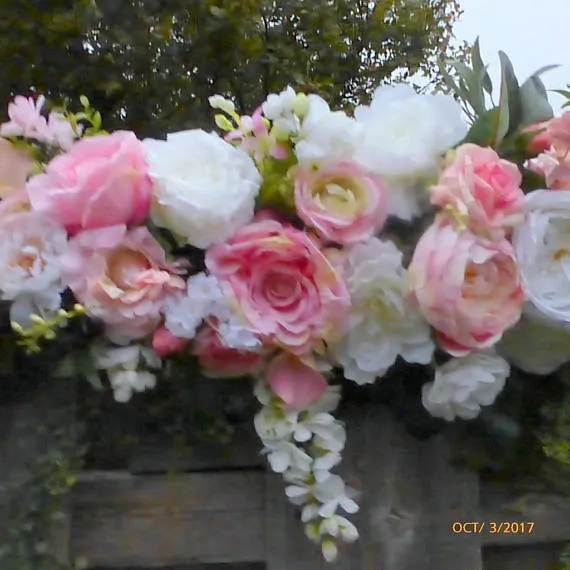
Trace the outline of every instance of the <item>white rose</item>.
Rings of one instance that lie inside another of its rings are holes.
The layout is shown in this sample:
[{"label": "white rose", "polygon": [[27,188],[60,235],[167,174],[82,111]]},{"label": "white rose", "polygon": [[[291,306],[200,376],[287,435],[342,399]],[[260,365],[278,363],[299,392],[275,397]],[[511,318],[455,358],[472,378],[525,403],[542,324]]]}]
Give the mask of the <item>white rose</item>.
[{"label": "white rose", "polygon": [[530,302],[526,309],[527,314],[567,328],[570,327],[570,191],[537,190],[526,195],[526,220],[514,229],[513,244],[520,269],[522,284]]},{"label": "white rose", "polygon": [[356,120],[363,127],[361,142],[356,152],[356,160],[372,171],[383,177],[389,188],[389,212],[404,219],[409,219],[421,213],[418,193],[415,187],[422,179],[436,173],[441,156],[465,137],[469,127],[462,118],[460,105],[451,97],[441,94],[418,95],[410,85],[381,86],[375,91],[370,106],[358,106],[355,111]]},{"label": "white rose", "polygon": [[490,352],[484,353],[473,353],[465,357],[452,359],[435,371],[434,381],[424,385],[422,392],[422,404],[432,416],[442,418],[448,421],[452,421],[457,417],[468,420],[473,419],[479,415],[482,406],[491,405],[504,387],[507,378],[510,372],[510,366],[504,359]]},{"label": "white rose", "polygon": [[497,352],[518,368],[530,374],[547,375],[553,373],[563,364],[570,361],[570,331],[549,325],[531,318],[523,316],[521,320],[513,327],[506,331],[496,347]]},{"label": "white rose", "polygon": [[255,202],[261,183],[261,177],[252,159],[242,150],[234,147],[215,134],[196,129],[169,134],[166,141],[148,139],[144,141],[151,176],[155,184],[155,197],[151,213],[154,224],[167,229],[188,244],[204,249],[213,244],[225,241],[253,218]]},{"label": "white rose", "polygon": [[295,147],[295,153],[299,162],[313,162],[323,160],[345,160],[350,158],[354,153],[361,136],[362,125],[358,124],[355,120],[341,111],[331,111],[325,100],[316,95],[309,95],[307,112],[301,126]]},{"label": "white rose", "polygon": [[60,292],[63,288],[60,276],[59,258],[66,251],[68,244],[66,231],[58,225],[32,212],[24,212],[5,217],[0,225],[0,292],[1,299],[13,301],[11,308],[11,319],[23,326],[28,325],[30,313],[43,314],[57,310],[60,306]]},{"label": "white rose", "polygon": [[402,265],[402,254],[392,242],[373,238],[366,242],[354,246],[348,250],[346,277],[352,303],[349,329],[340,343],[332,348],[332,354],[343,367],[345,377],[360,384],[371,383],[386,373],[399,355],[407,361],[425,364],[430,362],[434,348],[429,326],[406,300],[406,271]]}]

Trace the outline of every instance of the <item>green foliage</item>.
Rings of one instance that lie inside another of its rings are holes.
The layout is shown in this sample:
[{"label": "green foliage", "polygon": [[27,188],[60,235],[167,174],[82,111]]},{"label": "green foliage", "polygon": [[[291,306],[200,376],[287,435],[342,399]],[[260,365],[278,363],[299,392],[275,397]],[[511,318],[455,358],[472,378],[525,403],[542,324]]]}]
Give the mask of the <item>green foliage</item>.
[{"label": "green foliage", "polygon": [[387,79],[406,79],[417,73],[438,80],[436,61],[444,57],[454,57],[462,51],[454,45],[452,28],[461,11],[457,0],[341,0],[333,3],[328,0],[114,0],[58,0],[48,3],[38,0],[26,0],[14,3],[4,2],[0,8],[0,103],[5,104],[13,93],[42,92],[53,99],[86,97],[101,113],[111,130],[120,125],[137,130],[142,136],[157,135],[173,128],[211,127],[208,98],[217,92],[233,98],[239,111],[251,112],[269,92],[278,91],[289,84],[301,91],[313,91],[325,97],[333,107],[349,106],[360,100],[365,102],[373,87]]},{"label": "green foliage", "polygon": [[552,90],[556,93],[566,98],[568,100],[561,106],[564,108],[570,107],[570,83],[565,90]]}]

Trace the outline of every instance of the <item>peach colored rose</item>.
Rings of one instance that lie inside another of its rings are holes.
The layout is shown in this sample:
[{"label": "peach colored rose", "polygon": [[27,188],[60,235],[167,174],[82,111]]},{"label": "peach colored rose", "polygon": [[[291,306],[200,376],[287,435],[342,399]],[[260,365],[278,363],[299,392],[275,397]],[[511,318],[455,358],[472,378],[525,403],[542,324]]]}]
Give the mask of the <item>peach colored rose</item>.
[{"label": "peach colored rose", "polygon": [[152,340],[152,346],[155,353],[161,358],[165,358],[183,351],[189,345],[189,339],[176,337],[165,326],[161,326],[155,330]]},{"label": "peach colored rose", "polygon": [[325,392],[328,384],[322,373],[310,366],[293,355],[286,353],[281,353],[270,362],[266,371],[266,382],[274,393],[289,406],[297,408],[305,408],[317,402]]},{"label": "peach colored rose", "polygon": [[24,189],[27,178],[31,170],[33,163],[28,153],[21,149],[16,148],[15,146],[5,139],[0,139],[0,198],[4,199],[18,191]]},{"label": "peach colored rose", "polygon": [[272,342],[296,354],[303,354],[312,350],[317,342],[331,337],[334,333],[338,333],[350,305],[350,299],[346,286],[337,266],[332,264],[319,247],[319,243],[304,232],[274,220],[265,220],[253,223],[241,229],[225,243],[214,246],[206,253],[206,265],[209,271],[231,290],[243,316],[248,322],[253,331],[267,342]]},{"label": "peach colored rose", "polygon": [[524,134],[533,135],[526,147],[527,152],[536,155],[546,151],[551,146],[552,142],[550,134],[547,129],[548,125],[550,121],[543,121],[545,122],[536,123],[528,126],[521,130]]},{"label": "peach colored rose", "polygon": [[48,165],[45,173],[35,176],[28,181],[27,190],[33,209],[47,215],[74,233],[82,229],[93,229],[121,224],[135,224],[143,222],[149,213],[151,203],[152,183],[147,171],[147,165],[142,144],[131,131],[118,131],[108,136],[100,135],[83,139],[74,144],[69,151],[54,158]]},{"label": "peach colored rose", "polygon": [[432,204],[451,210],[452,214],[465,222],[473,232],[492,239],[501,239],[510,233],[512,227],[524,219],[524,194],[521,188],[522,176],[518,166],[501,158],[494,150],[467,143],[448,154],[447,163],[440,175],[438,183],[430,188],[430,195]]},{"label": "peach colored rose", "polygon": [[263,357],[261,353],[245,351],[241,351],[226,347],[221,341],[216,331],[210,326],[206,324],[198,333],[193,342],[192,353],[197,357],[201,367],[201,371],[207,376],[219,378],[226,378],[237,377],[256,373],[260,371],[263,361]]},{"label": "peach colored rose", "polygon": [[368,173],[359,164],[349,161],[343,161],[314,168],[307,166],[297,168],[295,172],[295,189],[294,194],[297,213],[303,222],[316,230],[326,240],[341,244],[352,244],[369,239],[382,227],[387,217],[387,207],[384,187],[379,178]]},{"label": "peach colored rose", "polygon": [[167,266],[163,249],[154,239],[146,227],[139,227],[129,230],[124,224],[110,227],[83,231],[70,240],[68,252],[60,259],[63,278],[76,297],[86,307],[88,315],[102,320],[106,325],[108,337],[119,345],[134,339],[140,339],[152,333],[160,324],[163,305],[168,294],[186,289],[184,280],[174,274],[173,269]]},{"label": "peach colored rose", "polygon": [[492,347],[501,337],[503,332],[518,322],[525,299],[521,284],[518,267],[511,244],[506,240],[492,242],[478,237],[468,230],[458,232],[449,221],[441,217],[429,228],[418,242],[409,270],[412,300],[419,308],[428,322],[435,328],[440,344],[446,351],[455,356],[463,356],[474,350]]}]

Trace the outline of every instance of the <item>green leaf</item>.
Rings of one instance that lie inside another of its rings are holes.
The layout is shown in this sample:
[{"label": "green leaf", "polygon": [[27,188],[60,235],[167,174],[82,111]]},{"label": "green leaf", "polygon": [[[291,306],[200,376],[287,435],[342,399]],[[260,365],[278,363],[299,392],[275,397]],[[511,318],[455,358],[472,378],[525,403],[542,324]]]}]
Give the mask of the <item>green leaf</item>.
[{"label": "green leaf", "polygon": [[490,77],[487,71],[487,66],[485,66],[481,56],[480,49],[479,37],[477,37],[471,51],[471,60],[473,69],[476,73],[480,79],[482,88],[490,95],[492,94],[492,82]]},{"label": "green leaf", "polygon": [[465,138],[463,142],[468,142],[483,146],[489,146],[493,144],[499,112],[499,108],[493,108],[484,113],[475,121]]},{"label": "green leaf", "polygon": [[478,116],[485,112],[485,102],[483,89],[477,73],[461,62],[453,62],[453,66],[459,75],[465,85],[467,94],[466,99]]},{"label": "green leaf", "polygon": [[231,122],[225,115],[220,114],[216,114],[215,117],[215,122],[218,127],[219,128],[224,131],[231,131],[235,129],[234,125]]},{"label": "green leaf", "polygon": [[81,95],[79,98],[80,102],[85,109],[89,108],[90,104],[89,100],[85,95]]},{"label": "green leaf", "polygon": [[521,117],[520,126],[526,126],[548,120],[554,116],[553,110],[548,100],[547,91],[539,76],[533,75],[523,83],[519,91],[521,106]]},{"label": "green leaf", "polygon": [[518,128],[521,118],[521,106],[518,82],[511,62],[507,55],[500,50],[499,55],[501,66],[501,87],[499,103],[499,115],[493,147],[498,148],[504,137]]}]

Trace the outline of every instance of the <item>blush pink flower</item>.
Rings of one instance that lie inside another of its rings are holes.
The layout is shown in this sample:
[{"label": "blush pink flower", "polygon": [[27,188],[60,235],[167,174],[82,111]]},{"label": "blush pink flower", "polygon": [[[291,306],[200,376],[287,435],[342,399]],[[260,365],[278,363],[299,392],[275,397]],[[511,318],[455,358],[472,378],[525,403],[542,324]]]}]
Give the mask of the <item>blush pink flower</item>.
[{"label": "blush pink flower", "polygon": [[7,140],[0,139],[0,198],[3,199],[16,192],[24,189],[27,178],[33,166],[33,162],[28,153],[21,149],[17,148]]},{"label": "blush pink flower", "polygon": [[270,133],[267,120],[263,118],[262,108],[260,105],[251,116],[240,116],[240,128],[229,132],[224,139],[228,141],[239,141],[241,148],[253,156],[255,160],[259,162],[268,156],[281,160],[286,158],[289,154],[288,148],[284,143],[280,142]]},{"label": "blush pink flower", "polygon": [[168,295],[185,289],[185,283],[166,263],[164,251],[145,226],[128,230],[124,224],[110,227],[81,232],[70,240],[68,252],[60,259],[63,280],[73,292],[79,302],[85,306],[89,315],[102,320],[107,329],[107,336],[113,341],[120,344],[145,337],[153,332],[160,323],[163,306]]},{"label": "blush pink flower", "polygon": [[100,135],[83,139],[75,143],[67,153],[58,156],[49,163],[45,172],[28,180],[27,191],[33,208],[58,222],[72,233],[85,229],[93,229],[122,224],[135,224],[143,222],[149,213],[152,194],[152,183],[147,171],[147,164],[142,144],[131,131],[118,131],[108,136]]},{"label": "blush pink flower", "polygon": [[518,322],[525,299],[513,248],[507,240],[491,241],[480,238],[468,230],[458,232],[448,220],[440,218],[429,228],[418,242],[409,270],[411,290],[411,299],[418,307],[428,322],[435,328],[441,346],[449,353],[455,356],[464,356],[472,351],[492,347],[501,337],[503,332]]},{"label": "blush pink flower", "polygon": [[152,340],[152,346],[155,353],[161,358],[165,358],[183,351],[189,345],[189,339],[176,337],[165,326],[161,326],[155,330]]},{"label": "blush pink flower", "polygon": [[294,196],[297,213],[303,222],[318,231],[321,236],[331,242],[342,244],[352,244],[369,239],[382,227],[387,217],[387,206],[384,186],[379,178],[370,174],[355,162],[344,161],[328,164],[315,168],[308,166],[295,169]]},{"label": "blush pink flower", "polygon": [[270,362],[266,370],[266,382],[274,393],[289,406],[296,408],[305,408],[319,401],[327,388],[328,384],[322,373],[291,354],[282,353]]},{"label": "blush pink flower", "polygon": [[43,140],[46,134],[47,126],[47,120],[40,114],[45,101],[45,96],[39,96],[36,101],[31,97],[27,98],[18,94],[8,106],[8,110],[9,122],[5,123],[0,126],[0,136],[4,137],[19,136],[32,139]]},{"label": "blush pink flower", "polygon": [[513,227],[524,219],[524,194],[521,188],[522,176],[518,166],[501,158],[494,150],[468,143],[460,146],[448,155],[447,163],[440,175],[438,183],[430,188],[431,204],[450,210],[452,214],[465,222],[472,231],[490,239],[501,239],[508,235]]},{"label": "blush pink flower", "polygon": [[217,332],[211,326],[205,325],[194,338],[192,352],[198,359],[202,371],[206,376],[218,378],[227,378],[243,376],[258,373],[261,369],[263,362],[263,357],[262,353],[238,350],[224,346]]},{"label": "blush pink flower", "polygon": [[338,267],[332,264],[320,247],[317,241],[304,232],[274,220],[263,220],[244,227],[225,243],[213,246],[206,254],[206,266],[210,272],[231,289],[237,305],[253,331],[267,342],[271,342],[296,354],[304,354],[312,350],[318,342],[328,339],[341,328],[350,305],[350,299],[347,288]]}]

